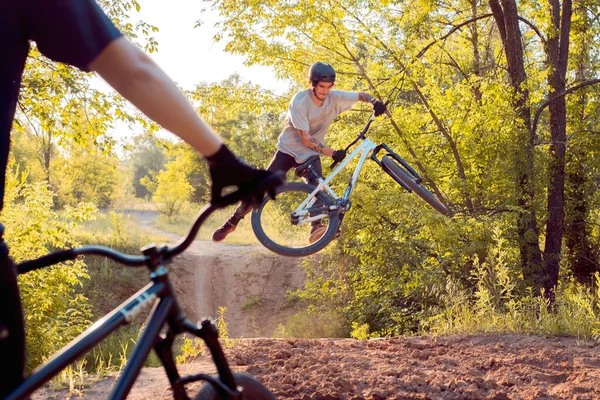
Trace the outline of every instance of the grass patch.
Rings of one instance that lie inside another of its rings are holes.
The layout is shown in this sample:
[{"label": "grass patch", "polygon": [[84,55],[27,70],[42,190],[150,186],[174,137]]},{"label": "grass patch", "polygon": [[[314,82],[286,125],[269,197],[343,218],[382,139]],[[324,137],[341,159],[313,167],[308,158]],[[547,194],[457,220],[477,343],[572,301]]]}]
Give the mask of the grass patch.
[{"label": "grass patch", "polygon": [[304,310],[289,317],[285,324],[280,324],[273,336],[286,338],[288,337],[301,338],[331,338],[348,337],[349,333],[347,329],[346,325],[340,315],[334,310],[317,310],[313,308],[309,308],[308,310]]},{"label": "grass patch", "polygon": [[515,289],[519,283],[519,277],[513,273],[505,261],[504,241],[496,236],[496,244],[490,248],[485,262],[481,263],[475,258],[472,278],[477,286],[473,294],[467,291],[456,282],[449,282],[441,297],[442,305],[429,320],[423,322],[425,331],[436,334],[492,334],[505,333],[576,337],[583,339],[593,339],[600,342],[600,274],[595,273],[593,285],[587,286],[577,283],[564,273],[555,292],[555,301],[552,307],[544,296],[535,296],[531,294],[518,294]]},{"label": "grass patch", "polygon": [[[156,228],[166,231],[175,233],[182,236],[186,234],[202,206],[193,204],[184,206],[178,216],[170,221],[165,217],[161,215],[153,224]],[[212,214],[198,232],[196,239],[201,240],[212,240],[212,233],[219,227],[232,215],[235,208],[233,206],[225,209],[218,210]],[[249,213],[239,224],[236,230],[227,237],[226,242],[230,244],[248,245],[253,244],[259,244],[251,227],[251,216]]]},{"label": "grass patch", "polygon": [[[82,282],[81,293],[87,298],[92,308],[94,322],[99,319],[136,293],[150,281],[149,272],[146,267],[126,267],[105,257],[93,256],[86,256],[85,260],[90,278]],[[99,214],[96,220],[81,224],[74,232],[76,239],[83,245],[99,245],[106,246],[127,254],[140,254],[140,248],[151,242],[158,242],[161,238],[154,237],[139,229],[136,223],[128,216],[113,212]],[[147,313],[142,313],[128,325],[114,332],[85,356],[83,367],[97,374],[118,371],[124,366],[138,338]],[[159,360],[152,351],[145,364],[147,366],[160,366]],[[82,368],[81,363],[77,368]]]},{"label": "grass patch", "polygon": [[246,302],[242,305],[242,309],[247,312],[249,312],[262,306],[262,299],[261,297],[257,295],[253,295],[248,298]]}]

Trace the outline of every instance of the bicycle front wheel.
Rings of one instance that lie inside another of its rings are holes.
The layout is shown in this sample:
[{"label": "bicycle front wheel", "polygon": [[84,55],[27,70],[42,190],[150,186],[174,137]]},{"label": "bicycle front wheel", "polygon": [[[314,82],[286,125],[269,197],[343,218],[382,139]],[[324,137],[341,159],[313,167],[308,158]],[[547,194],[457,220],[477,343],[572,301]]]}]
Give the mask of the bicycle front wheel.
[{"label": "bicycle front wheel", "polygon": [[[341,220],[339,215],[336,211],[332,211],[328,208],[335,203],[330,196],[321,191],[311,198],[310,194],[314,191],[315,186],[298,182],[290,182],[278,188],[275,193],[276,200],[266,197],[258,209],[253,211],[251,220],[253,230],[257,238],[265,247],[280,255],[301,257],[316,253],[322,249],[336,237]],[[308,204],[300,210],[299,206],[308,198]],[[320,226],[319,230],[322,234],[313,235],[317,227],[314,225]]]},{"label": "bicycle front wheel", "polygon": [[[244,400],[276,400],[275,396],[263,385],[252,377],[248,375],[240,373],[234,373],[234,379],[238,387],[241,387]],[[222,399],[216,388],[211,383],[205,383],[193,400],[218,400]]]},{"label": "bicycle front wheel", "polygon": [[444,215],[450,215],[450,210],[443,204],[426,188],[421,184],[416,182],[414,178],[403,168],[396,164],[396,162],[391,157],[383,156],[381,161],[385,171],[393,177],[396,181],[401,182],[407,187],[419,196],[440,213]]}]

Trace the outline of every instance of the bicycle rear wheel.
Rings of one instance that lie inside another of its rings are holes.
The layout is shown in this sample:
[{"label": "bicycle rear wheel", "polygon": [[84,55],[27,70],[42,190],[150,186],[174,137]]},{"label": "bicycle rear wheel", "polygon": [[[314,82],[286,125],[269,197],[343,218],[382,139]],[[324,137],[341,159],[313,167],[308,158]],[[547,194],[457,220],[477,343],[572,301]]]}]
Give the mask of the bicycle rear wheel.
[{"label": "bicycle rear wheel", "polygon": [[450,215],[450,210],[443,204],[426,188],[421,184],[416,182],[413,176],[408,173],[404,168],[398,165],[392,157],[385,156],[380,159],[384,170],[398,182],[403,184],[419,196],[440,213],[444,215]]},{"label": "bicycle rear wheel", "polygon": [[[251,220],[253,230],[257,238],[265,247],[280,255],[301,257],[316,253],[322,249],[335,238],[341,221],[338,213],[328,211],[329,206],[334,204],[334,200],[323,192],[318,192],[311,200],[308,205],[295,216],[293,214],[304,200],[314,191],[315,186],[297,182],[290,182],[278,188],[275,193],[276,200],[266,197],[258,209],[253,211]],[[316,220],[324,227],[324,234],[317,240],[310,244],[309,238],[312,226]]]},{"label": "bicycle rear wheel", "polygon": [[[243,398],[246,400],[275,400],[275,397],[266,387],[249,375],[238,373],[234,373],[234,379],[238,387],[242,387]],[[209,383],[205,383],[194,398],[194,400],[218,400],[223,399],[213,385]]]}]

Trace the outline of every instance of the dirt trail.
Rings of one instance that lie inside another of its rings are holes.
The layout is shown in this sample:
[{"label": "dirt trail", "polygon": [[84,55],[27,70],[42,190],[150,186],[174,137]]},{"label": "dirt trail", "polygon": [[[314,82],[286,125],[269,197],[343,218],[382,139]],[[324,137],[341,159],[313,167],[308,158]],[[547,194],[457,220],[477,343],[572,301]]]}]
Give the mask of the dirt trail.
[{"label": "dirt trail", "polygon": [[[294,309],[286,306],[286,294],[289,290],[301,287],[306,279],[305,273],[299,266],[300,259],[279,256],[258,245],[233,245],[226,242],[216,244],[211,241],[197,240],[169,266],[171,279],[177,295],[188,318],[195,322],[204,317],[218,317],[219,307],[227,307],[225,318],[228,324],[229,335],[236,338],[247,337],[271,337],[277,328]],[[145,231],[153,232],[174,242],[178,241],[182,236],[151,227],[152,221],[157,217],[157,213],[150,211],[129,211],[128,213],[136,218]]]},{"label": "dirt trail", "polygon": [[[551,338],[514,335],[497,336],[401,337],[362,341],[347,339],[240,339],[233,348],[225,350],[233,370],[251,374],[270,389],[278,399],[352,400],[415,399],[448,400],[478,399],[513,400],[553,400],[558,399],[589,400],[600,399],[600,346],[570,338]],[[299,260],[277,257],[257,246],[232,246],[207,242],[195,242],[185,256],[171,267],[179,297],[190,300],[184,303],[188,315],[215,315],[216,307],[227,305],[231,336],[245,337],[270,335],[277,322],[287,311],[281,307],[285,288],[300,284],[305,279],[297,264]],[[162,368],[145,368],[127,399],[170,399],[170,388]],[[116,376],[108,376],[95,380],[77,396],[65,391],[42,390],[33,396],[34,400],[57,398],[107,399]],[[205,357],[180,366],[181,374],[214,373],[214,365]],[[192,395],[198,390],[199,382],[186,386]],[[257,305],[253,298],[258,295],[263,301]]]}]

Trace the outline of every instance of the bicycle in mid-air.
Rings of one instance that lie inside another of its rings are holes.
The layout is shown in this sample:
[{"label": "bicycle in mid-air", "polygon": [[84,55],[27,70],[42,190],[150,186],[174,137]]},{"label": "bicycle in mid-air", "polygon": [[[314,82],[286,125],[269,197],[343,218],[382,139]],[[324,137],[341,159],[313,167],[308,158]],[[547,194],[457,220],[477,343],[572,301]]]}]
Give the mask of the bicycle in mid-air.
[{"label": "bicycle in mid-air", "polygon": [[[346,152],[357,143],[361,142],[326,179],[320,176],[310,166],[318,156],[313,156],[296,168],[296,176],[303,177],[313,173],[320,183],[316,186],[299,182],[289,182],[275,190],[276,201],[266,197],[260,206],[253,211],[251,219],[253,230],[258,240],[267,248],[278,254],[286,256],[306,256],[318,252],[337,237],[344,215],[351,207],[350,196],[357,182],[361,170],[368,156],[408,192],[414,192],[443,215],[451,215],[450,210],[431,193],[423,184],[423,179],[408,163],[384,143],[377,145],[365,135],[375,118],[373,113],[363,129],[345,149]],[[354,157],[359,157],[358,163],[342,196],[338,196],[329,185],[332,180]],[[318,221],[326,228],[324,234],[312,244],[307,240],[312,224]],[[338,164],[334,162],[330,168],[334,168]]]},{"label": "bicycle in mid-air", "polygon": [[[88,246],[60,251],[16,265],[18,273],[22,274],[76,258],[83,255],[105,256],[127,266],[145,266],[149,269],[151,282],[111,312],[99,320],[37,369],[10,393],[6,395],[5,400],[14,400],[26,398],[105,338],[145,310],[151,309],[142,332],[110,395],[109,399],[125,399],[135,382],[150,351],[154,349],[164,368],[171,386],[173,397],[177,400],[190,400],[184,385],[201,380],[206,381],[193,399],[200,400],[235,399],[274,400],[274,395],[250,375],[232,372],[218,340],[218,330],[208,318],[197,325],[187,320],[181,309],[168,276],[166,265],[187,248],[193,241],[200,227],[215,210],[223,206],[237,203],[248,195],[241,189],[225,197],[226,201],[218,207],[210,204],[201,210],[185,237],[173,246],[151,244],[141,249],[143,255],[136,256],[124,254],[108,247],[100,246]],[[176,337],[185,333],[203,339],[216,366],[218,376],[203,374],[181,377],[174,361],[173,347]],[[282,173],[275,173],[250,191],[274,195],[274,188],[286,180]],[[0,242],[4,230],[0,224]]]}]

